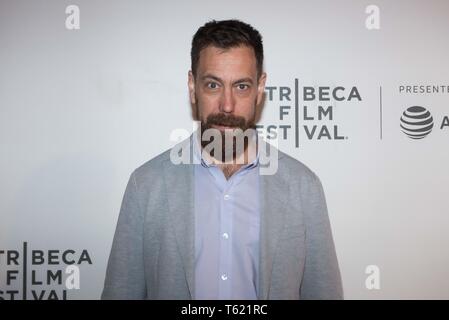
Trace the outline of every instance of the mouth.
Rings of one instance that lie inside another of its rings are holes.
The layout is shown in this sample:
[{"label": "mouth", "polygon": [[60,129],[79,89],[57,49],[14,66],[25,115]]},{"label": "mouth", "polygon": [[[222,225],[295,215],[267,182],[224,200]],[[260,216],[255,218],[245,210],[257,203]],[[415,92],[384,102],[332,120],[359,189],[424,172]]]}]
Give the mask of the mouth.
[{"label": "mouth", "polygon": [[234,128],[234,127],[219,125],[212,125],[213,128],[223,131],[226,130],[233,130]]}]

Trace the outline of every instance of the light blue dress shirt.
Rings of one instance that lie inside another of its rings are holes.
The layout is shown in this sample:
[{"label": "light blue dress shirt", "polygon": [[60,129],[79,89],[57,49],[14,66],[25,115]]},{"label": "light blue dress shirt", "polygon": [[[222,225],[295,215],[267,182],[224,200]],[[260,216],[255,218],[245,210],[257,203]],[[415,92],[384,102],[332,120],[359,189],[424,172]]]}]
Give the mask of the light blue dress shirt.
[{"label": "light blue dress shirt", "polygon": [[197,139],[197,135],[194,135],[193,151],[196,162],[194,174],[195,236],[195,299],[257,299],[258,294],[259,258],[260,197],[259,192],[259,153],[251,163],[243,166],[227,180],[220,168],[201,156],[201,148]]}]

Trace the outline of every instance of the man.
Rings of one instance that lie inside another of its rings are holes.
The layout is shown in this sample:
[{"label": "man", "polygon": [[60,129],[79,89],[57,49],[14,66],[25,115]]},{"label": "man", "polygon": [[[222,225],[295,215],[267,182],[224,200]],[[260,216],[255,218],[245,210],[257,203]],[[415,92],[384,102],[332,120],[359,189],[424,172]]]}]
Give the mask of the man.
[{"label": "man", "polygon": [[[137,168],[130,177],[123,200],[108,265],[102,299],[339,299],[343,297],[340,275],[322,186],[317,176],[303,164],[281,152],[274,152],[277,169],[274,174],[261,174],[262,140],[250,133],[240,149],[231,134],[237,132],[236,136],[253,132],[263,99],[266,74],[263,70],[263,50],[261,34],[249,25],[238,20],[210,21],[199,29],[193,38],[191,51],[192,65],[188,77],[188,86],[195,119],[200,120],[201,128],[188,139]],[[192,153],[193,163],[176,163],[174,156]],[[217,148],[208,148],[208,143],[221,141]]]}]

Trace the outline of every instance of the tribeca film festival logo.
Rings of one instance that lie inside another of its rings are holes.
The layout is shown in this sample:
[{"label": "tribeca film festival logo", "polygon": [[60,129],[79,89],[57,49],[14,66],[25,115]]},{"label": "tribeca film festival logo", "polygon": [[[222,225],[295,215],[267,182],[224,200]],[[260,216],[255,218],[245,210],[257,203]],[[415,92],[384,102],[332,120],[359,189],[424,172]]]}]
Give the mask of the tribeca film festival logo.
[{"label": "tribeca film festival logo", "polygon": [[[446,129],[444,128],[449,126],[449,116],[446,115],[436,121],[430,110],[422,106],[415,105],[407,108],[402,114],[400,118],[400,130],[409,138],[415,140],[419,140],[428,136],[437,125],[440,130]],[[426,95],[427,94],[440,94],[449,93],[449,86],[445,85],[418,85],[413,86],[399,86],[399,93],[404,94]]]},{"label": "tribeca film festival logo", "polygon": [[86,264],[92,265],[91,257],[86,249],[79,251],[71,249],[63,250],[41,250],[35,249],[29,250],[27,242],[24,242],[22,252],[18,250],[0,250],[0,300],[16,300],[20,299],[43,300],[67,300],[67,295],[69,290],[80,290],[80,272],[79,265]]},{"label": "tribeca film festival logo", "polygon": [[[268,86],[265,88],[268,101],[278,103],[280,124],[257,125],[257,130],[264,130],[266,135],[267,139],[273,139],[294,140],[295,148],[299,148],[301,136],[308,140],[345,140],[349,137],[341,133],[340,126],[335,120],[336,103],[340,108],[346,102],[361,102],[362,98],[358,89],[356,86],[349,87],[339,86],[332,87],[328,86],[304,86],[300,88],[299,83],[299,79],[295,78],[293,86]],[[276,131],[280,131],[281,135],[279,138]]]}]

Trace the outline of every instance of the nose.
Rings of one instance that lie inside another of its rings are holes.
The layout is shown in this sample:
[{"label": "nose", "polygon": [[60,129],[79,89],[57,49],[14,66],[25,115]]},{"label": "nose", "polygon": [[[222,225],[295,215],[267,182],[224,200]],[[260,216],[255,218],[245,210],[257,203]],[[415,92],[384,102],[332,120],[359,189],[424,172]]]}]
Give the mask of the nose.
[{"label": "nose", "polygon": [[235,106],[235,101],[233,93],[232,88],[225,88],[222,93],[220,103],[220,111],[224,113],[230,113],[234,112]]}]

